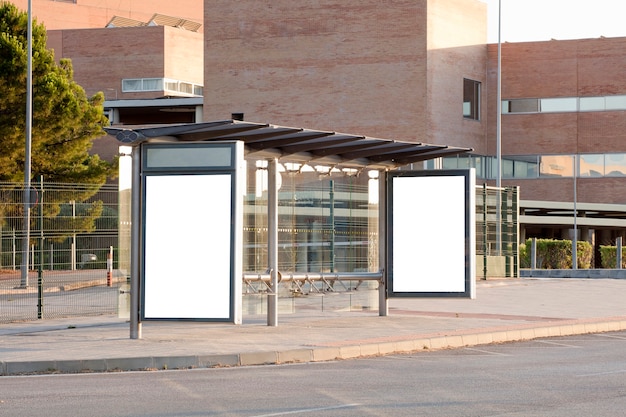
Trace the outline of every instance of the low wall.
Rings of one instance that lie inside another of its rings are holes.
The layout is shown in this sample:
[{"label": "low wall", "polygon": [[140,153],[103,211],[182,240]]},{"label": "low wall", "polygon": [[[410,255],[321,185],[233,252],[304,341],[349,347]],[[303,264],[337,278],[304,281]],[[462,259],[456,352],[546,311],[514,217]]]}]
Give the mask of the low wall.
[{"label": "low wall", "polygon": [[593,278],[604,279],[608,278],[615,279],[626,279],[626,269],[578,269],[574,270],[570,269],[520,269],[520,277],[524,278]]}]

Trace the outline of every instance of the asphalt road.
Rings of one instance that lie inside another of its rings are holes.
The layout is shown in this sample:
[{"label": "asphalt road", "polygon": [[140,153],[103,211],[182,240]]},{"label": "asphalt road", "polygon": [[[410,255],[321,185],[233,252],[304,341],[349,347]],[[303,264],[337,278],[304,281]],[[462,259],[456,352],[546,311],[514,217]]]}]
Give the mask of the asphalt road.
[{"label": "asphalt road", "polygon": [[566,417],[577,416],[612,417],[623,414],[626,404],[626,332],[620,332],[535,340],[527,342],[504,344],[348,361],[258,367],[96,374],[77,374],[7,377],[0,378],[0,416],[122,416],[126,417],[233,416],[256,417],[283,416],[395,416],[482,416]]}]

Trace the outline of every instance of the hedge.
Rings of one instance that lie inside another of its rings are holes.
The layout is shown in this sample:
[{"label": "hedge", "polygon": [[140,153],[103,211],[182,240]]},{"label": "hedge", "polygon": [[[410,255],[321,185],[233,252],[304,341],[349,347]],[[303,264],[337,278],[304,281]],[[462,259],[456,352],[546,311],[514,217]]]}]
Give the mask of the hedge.
[{"label": "hedge", "polygon": [[[536,239],[536,251],[537,269],[572,269],[572,240],[541,239]],[[590,269],[593,253],[593,247],[589,242],[583,241],[577,241],[577,265],[579,269]],[[521,244],[519,249],[520,265],[523,268],[531,268],[531,254],[532,240],[528,239],[525,244]]]},{"label": "hedge", "polygon": [[[602,268],[612,269],[617,267],[616,263],[617,247],[615,246],[601,245],[600,250],[601,264]],[[622,247],[622,256],[621,267],[622,269],[626,268],[626,247]]]}]

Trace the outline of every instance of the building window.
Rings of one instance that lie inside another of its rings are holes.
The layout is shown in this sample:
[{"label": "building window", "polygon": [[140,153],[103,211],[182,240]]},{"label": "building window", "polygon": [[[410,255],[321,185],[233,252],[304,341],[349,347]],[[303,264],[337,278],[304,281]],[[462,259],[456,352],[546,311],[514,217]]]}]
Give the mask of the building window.
[{"label": "building window", "polygon": [[202,96],[203,92],[203,86],[197,84],[164,78],[139,78],[135,79],[122,79],[122,92],[140,92],[163,91],[166,95],[183,96]]},{"label": "building window", "polygon": [[577,98],[544,98],[540,100],[540,112],[544,113],[553,112],[576,112],[578,109]]},{"label": "building window", "polygon": [[469,119],[476,120],[480,120],[480,82],[468,79],[463,79],[463,117]]}]

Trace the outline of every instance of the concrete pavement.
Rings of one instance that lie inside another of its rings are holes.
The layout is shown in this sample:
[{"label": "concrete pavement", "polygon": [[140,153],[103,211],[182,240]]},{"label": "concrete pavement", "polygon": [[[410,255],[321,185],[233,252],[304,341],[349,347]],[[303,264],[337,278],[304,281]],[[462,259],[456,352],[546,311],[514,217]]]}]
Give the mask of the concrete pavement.
[{"label": "concrete pavement", "polygon": [[548,279],[521,278],[517,279],[478,281],[476,300],[454,299],[390,299],[388,317],[380,317],[376,308],[368,303],[376,300],[377,291],[340,294],[314,295],[293,299],[281,300],[277,327],[266,326],[266,317],[262,311],[247,311],[243,325],[195,322],[143,322],[142,339],[131,340],[129,322],[113,316],[104,316],[48,320],[0,325],[0,375],[54,372],[91,372],[257,365],[296,362],[324,361],[505,342],[543,337],[626,330],[626,279]]}]

